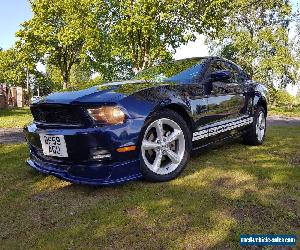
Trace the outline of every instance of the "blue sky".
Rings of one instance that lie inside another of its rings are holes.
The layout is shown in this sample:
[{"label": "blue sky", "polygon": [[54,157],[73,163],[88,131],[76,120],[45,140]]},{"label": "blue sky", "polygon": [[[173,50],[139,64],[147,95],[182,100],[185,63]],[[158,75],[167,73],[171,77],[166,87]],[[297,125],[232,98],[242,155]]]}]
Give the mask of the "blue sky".
[{"label": "blue sky", "polygon": [[26,20],[30,19],[32,16],[30,6],[27,0],[5,0],[1,2],[0,13],[0,47],[6,49],[10,47],[14,44],[15,40],[15,32],[20,29],[20,24]]}]

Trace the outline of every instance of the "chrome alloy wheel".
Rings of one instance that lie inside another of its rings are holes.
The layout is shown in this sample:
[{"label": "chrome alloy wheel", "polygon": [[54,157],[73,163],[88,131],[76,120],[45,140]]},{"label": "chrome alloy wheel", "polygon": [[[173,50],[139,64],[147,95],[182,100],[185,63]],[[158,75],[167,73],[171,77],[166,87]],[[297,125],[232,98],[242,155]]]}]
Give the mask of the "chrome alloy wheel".
[{"label": "chrome alloy wheel", "polygon": [[265,113],[261,111],[258,116],[257,118],[256,127],[256,133],[257,139],[260,143],[263,139],[265,134],[266,124],[266,119],[264,114]]},{"label": "chrome alloy wheel", "polygon": [[182,130],[178,124],[172,120],[165,118],[161,118],[151,123],[146,130],[144,135],[141,147],[141,151],[143,159],[147,167],[153,172],[159,175],[164,175],[168,174],[172,172],[178,167],[182,160],[185,152],[185,138]]}]

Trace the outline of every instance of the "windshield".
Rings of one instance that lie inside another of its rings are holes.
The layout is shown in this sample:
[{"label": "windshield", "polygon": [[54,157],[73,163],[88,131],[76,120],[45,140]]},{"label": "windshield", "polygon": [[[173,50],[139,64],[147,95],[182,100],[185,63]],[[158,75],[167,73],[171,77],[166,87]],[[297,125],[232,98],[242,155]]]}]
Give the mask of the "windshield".
[{"label": "windshield", "polygon": [[156,66],[151,67],[137,74],[133,79],[140,80],[150,80],[163,82],[170,81],[191,82],[195,80],[203,70],[205,63],[207,59],[203,58],[196,58],[191,59],[186,59],[182,60],[174,61]]}]

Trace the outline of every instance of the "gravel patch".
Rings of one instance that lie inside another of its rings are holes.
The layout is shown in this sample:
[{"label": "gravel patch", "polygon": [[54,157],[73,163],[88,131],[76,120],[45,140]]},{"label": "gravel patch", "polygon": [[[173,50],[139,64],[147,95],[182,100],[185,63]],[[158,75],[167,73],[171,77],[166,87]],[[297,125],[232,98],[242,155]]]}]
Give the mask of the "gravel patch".
[{"label": "gravel patch", "polygon": [[24,137],[22,129],[18,128],[9,128],[5,129],[0,129],[0,144],[12,144],[21,143],[25,142],[25,137]]},{"label": "gravel patch", "polygon": [[275,116],[271,116],[267,118],[267,125],[272,126],[290,126],[299,125],[300,127],[300,117],[293,117]]}]

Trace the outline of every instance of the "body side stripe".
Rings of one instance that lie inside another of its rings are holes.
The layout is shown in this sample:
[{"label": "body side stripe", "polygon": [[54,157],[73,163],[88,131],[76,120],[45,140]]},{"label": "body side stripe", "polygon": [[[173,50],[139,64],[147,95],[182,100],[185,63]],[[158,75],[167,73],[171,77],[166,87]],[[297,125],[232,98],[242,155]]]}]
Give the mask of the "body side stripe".
[{"label": "body side stripe", "polygon": [[241,117],[224,121],[219,122],[201,127],[199,127],[197,131],[193,133],[193,137],[192,141],[194,141],[206,138],[212,136],[231,130],[251,124],[253,121],[253,117],[247,116],[241,116]]}]

